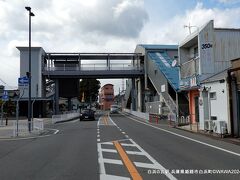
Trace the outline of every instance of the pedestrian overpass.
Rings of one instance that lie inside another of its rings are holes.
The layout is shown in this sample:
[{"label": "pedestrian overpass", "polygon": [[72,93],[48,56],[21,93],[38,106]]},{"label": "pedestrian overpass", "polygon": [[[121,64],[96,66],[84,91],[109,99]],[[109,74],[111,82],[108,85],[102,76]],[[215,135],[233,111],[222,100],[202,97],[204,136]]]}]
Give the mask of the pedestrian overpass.
[{"label": "pedestrian overpass", "polygon": [[[53,114],[59,114],[59,97],[63,97],[68,99],[68,105],[69,111],[71,106],[71,99],[74,97],[79,97],[79,79],[88,78],[106,79],[123,78],[133,79],[133,83],[135,78],[144,78],[144,60],[141,53],[67,53],[47,52],[46,53],[42,47],[32,47],[31,50],[32,57],[31,58],[31,77],[32,81],[31,85],[32,99],[38,101],[35,110],[33,112],[37,117],[39,109],[46,109],[46,101],[52,102],[53,110]],[[26,76],[28,69],[29,47],[16,47],[20,52],[20,77]],[[20,91],[25,92],[22,98],[26,105],[28,97],[28,89],[23,89],[19,87]],[[132,98],[133,106],[135,101],[135,96],[133,94]],[[133,84],[132,93],[135,93],[135,84]],[[40,116],[45,116],[43,110]],[[26,107],[24,111],[28,111]]]},{"label": "pedestrian overpass", "polygon": [[143,67],[141,63],[141,54],[135,53],[46,53],[44,57],[44,62],[43,75],[53,78],[113,78],[131,78],[138,77],[144,74]]}]

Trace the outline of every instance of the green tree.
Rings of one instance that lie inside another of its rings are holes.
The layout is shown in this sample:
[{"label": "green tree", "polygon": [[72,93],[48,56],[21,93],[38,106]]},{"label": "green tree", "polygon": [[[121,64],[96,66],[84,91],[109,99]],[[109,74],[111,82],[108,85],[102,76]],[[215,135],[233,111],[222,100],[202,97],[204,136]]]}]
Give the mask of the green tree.
[{"label": "green tree", "polygon": [[82,79],[80,82],[80,102],[82,101],[83,97],[84,94],[84,98],[85,102],[92,102],[96,101],[97,98],[99,93],[100,85],[100,81],[96,79]]}]

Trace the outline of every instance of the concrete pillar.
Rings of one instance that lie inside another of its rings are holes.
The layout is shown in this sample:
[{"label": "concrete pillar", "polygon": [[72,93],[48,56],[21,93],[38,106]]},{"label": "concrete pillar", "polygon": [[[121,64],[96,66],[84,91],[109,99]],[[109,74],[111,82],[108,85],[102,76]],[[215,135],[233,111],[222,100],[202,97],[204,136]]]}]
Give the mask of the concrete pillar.
[{"label": "concrete pillar", "polygon": [[140,79],[136,82],[138,83],[137,88],[138,88],[137,91],[137,99],[138,97],[137,101],[138,105],[137,103],[137,110],[141,112],[142,112],[142,85],[141,78],[138,78]]},{"label": "concrete pillar", "polygon": [[136,111],[136,96],[135,98],[136,95],[135,90],[136,92],[135,83],[135,78],[132,78],[132,84],[131,95],[132,109],[134,111]]},{"label": "concrete pillar", "polygon": [[59,79],[55,79],[55,114],[59,114]]},{"label": "concrete pillar", "polygon": [[107,61],[107,69],[110,70],[110,61],[109,56],[108,54]]},{"label": "concrete pillar", "polygon": [[140,78],[141,84],[140,82],[141,88],[141,112],[146,112],[145,107],[145,89],[144,78]]}]

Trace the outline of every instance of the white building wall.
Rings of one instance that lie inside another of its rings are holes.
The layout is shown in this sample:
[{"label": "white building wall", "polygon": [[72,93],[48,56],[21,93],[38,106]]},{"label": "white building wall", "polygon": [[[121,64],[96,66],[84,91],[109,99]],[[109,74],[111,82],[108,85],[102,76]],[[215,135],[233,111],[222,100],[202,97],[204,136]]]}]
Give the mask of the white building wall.
[{"label": "white building wall", "polygon": [[[44,51],[41,47],[33,47],[31,51],[31,70],[32,74],[31,85],[31,96],[32,98],[39,97],[43,97],[42,88],[42,57],[45,52]],[[26,76],[26,72],[30,71],[29,70],[29,54],[28,47],[17,47],[20,52],[20,77]],[[23,99],[24,98],[28,98],[28,86],[24,91]],[[19,87],[22,95],[23,89],[23,88]]]},{"label": "white building wall", "polygon": [[[206,86],[205,87],[208,89],[210,110],[210,115],[209,119],[211,119],[211,116],[216,116],[217,118],[216,122],[217,121],[225,121],[227,124],[228,132],[231,133],[230,130],[231,130],[230,125],[230,116],[229,107],[228,90],[226,81],[223,83],[219,83],[221,82],[218,81],[214,82],[202,84],[202,87]],[[203,130],[204,130],[204,118],[203,105],[199,107],[200,123],[200,129]],[[216,99],[210,99],[210,93],[213,93],[211,92],[216,92]],[[200,95],[200,99],[202,99],[202,92]]]}]

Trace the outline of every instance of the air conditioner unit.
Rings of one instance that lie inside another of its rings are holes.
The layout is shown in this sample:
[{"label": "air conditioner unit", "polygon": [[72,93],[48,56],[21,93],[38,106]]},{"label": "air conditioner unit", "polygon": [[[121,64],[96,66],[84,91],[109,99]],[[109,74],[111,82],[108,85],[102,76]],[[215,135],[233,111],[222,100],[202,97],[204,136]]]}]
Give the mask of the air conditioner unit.
[{"label": "air conditioner unit", "polygon": [[226,134],[227,132],[227,125],[225,121],[213,121],[213,132],[214,132],[218,134]]},{"label": "air conditioner unit", "polygon": [[213,126],[212,122],[213,124],[212,120],[206,120],[204,123],[204,128],[205,130],[212,131],[213,130]]}]

